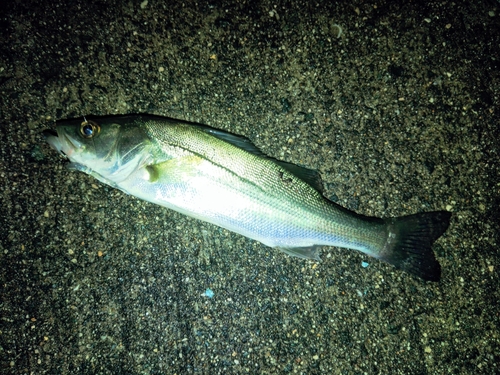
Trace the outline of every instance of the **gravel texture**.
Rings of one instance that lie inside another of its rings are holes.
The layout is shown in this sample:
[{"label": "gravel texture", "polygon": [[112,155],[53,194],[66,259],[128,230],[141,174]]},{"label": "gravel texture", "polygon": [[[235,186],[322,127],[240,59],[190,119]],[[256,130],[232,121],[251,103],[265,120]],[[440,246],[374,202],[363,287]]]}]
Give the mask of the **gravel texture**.
[{"label": "gravel texture", "polygon": [[[496,374],[500,372],[499,237],[500,2],[494,1],[431,1],[423,5],[413,1],[335,2],[285,1],[171,1],[24,1],[3,2],[0,18],[0,374]],[[42,140],[41,132],[60,118],[127,113],[148,113],[193,121],[247,136],[268,155],[320,171],[329,198],[354,211],[381,217],[444,209],[454,212],[450,229],[433,247],[444,271],[440,283],[427,283],[356,252],[332,248],[322,249],[322,263],[299,260],[222,229],[149,204],[107,187],[86,175],[64,169],[65,162]]]}]

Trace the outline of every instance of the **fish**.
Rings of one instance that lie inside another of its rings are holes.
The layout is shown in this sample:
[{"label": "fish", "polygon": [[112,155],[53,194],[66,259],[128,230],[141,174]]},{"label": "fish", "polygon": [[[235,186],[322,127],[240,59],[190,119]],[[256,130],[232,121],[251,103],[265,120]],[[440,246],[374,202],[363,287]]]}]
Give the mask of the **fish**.
[{"label": "fish", "polygon": [[67,168],[88,174],[101,182],[138,198],[216,225],[297,257],[319,261],[318,249],[327,246],[356,250],[390,264],[401,270],[417,276],[426,281],[440,281],[441,267],[432,250],[433,243],[446,231],[450,223],[451,212],[445,210],[412,214],[407,216],[383,218],[367,216],[349,210],[327,199],[323,193],[321,178],[316,171],[279,160],[265,155],[247,138],[204,125],[160,116],[135,114],[80,118],[57,121],[55,129],[42,132],[49,145],[70,161]]}]

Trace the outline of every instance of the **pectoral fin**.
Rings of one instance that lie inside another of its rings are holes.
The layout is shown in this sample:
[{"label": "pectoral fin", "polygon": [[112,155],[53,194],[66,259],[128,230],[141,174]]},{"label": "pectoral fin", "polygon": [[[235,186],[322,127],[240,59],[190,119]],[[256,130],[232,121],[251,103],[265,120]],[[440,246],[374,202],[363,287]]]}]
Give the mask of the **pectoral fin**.
[{"label": "pectoral fin", "polygon": [[200,165],[203,161],[203,159],[195,155],[190,155],[172,159],[156,164],[152,164],[145,167],[146,175],[147,180],[151,183],[173,183],[185,180],[198,174]]}]

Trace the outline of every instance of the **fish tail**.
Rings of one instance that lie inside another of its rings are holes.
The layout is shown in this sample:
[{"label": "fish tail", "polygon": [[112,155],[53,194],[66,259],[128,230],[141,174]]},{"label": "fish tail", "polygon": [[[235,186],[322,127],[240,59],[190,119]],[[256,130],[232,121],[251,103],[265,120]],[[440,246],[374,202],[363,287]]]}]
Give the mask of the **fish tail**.
[{"label": "fish tail", "polygon": [[381,252],[377,254],[378,258],[391,264],[400,269],[418,276],[425,280],[432,281],[439,281],[441,272],[441,268],[432,250],[432,244],[445,232],[449,225],[451,216],[451,212],[445,211],[436,211],[386,219],[388,232],[388,236],[385,244]]}]

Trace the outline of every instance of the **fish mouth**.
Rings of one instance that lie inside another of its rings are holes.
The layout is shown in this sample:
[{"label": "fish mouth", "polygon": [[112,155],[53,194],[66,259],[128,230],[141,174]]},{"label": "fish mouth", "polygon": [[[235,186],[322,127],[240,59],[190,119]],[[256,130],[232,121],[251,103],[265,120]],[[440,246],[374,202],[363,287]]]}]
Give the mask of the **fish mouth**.
[{"label": "fish mouth", "polygon": [[63,150],[63,145],[56,131],[52,130],[44,130],[42,133],[46,142],[54,149],[59,152],[62,156],[67,157],[66,153]]},{"label": "fish mouth", "polygon": [[45,130],[41,133],[44,136],[45,140],[49,145],[63,156],[69,158],[74,151],[78,146],[67,136],[59,134],[57,131],[51,130]]},{"label": "fish mouth", "polygon": [[58,136],[56,131],[49,129],[47,129],[42,132],[42,133],[45,138],[52,136],[58,137],[56,136]]}]

